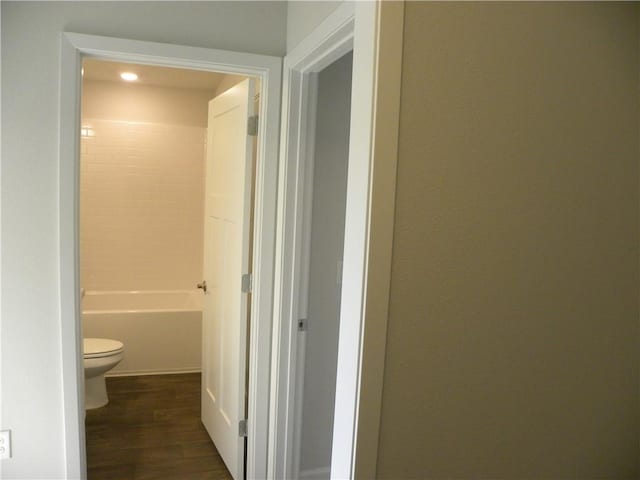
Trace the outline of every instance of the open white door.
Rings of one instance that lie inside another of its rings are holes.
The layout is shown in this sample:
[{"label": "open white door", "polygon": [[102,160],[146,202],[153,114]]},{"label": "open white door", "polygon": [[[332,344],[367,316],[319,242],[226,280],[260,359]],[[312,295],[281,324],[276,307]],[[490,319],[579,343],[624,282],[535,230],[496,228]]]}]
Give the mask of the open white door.
[{"label": "open white door", "polygon": [[243,290],[243,275],[249,272],[252,141],[247,129],[248,119],[253,113],[254,81],[249,78],[209,102],[206,166],[204,261],[205,298],[203,312],[202,417],[202,421],[235,480],[244,479],[244,438],[240,433],[240,422],[245,420],[248,296]]}]

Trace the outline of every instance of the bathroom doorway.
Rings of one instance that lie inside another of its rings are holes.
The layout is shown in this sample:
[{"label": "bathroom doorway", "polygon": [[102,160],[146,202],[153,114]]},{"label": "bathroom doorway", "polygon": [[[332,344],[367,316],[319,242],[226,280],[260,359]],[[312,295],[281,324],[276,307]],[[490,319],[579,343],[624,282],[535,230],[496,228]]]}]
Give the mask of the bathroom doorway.
[{"label": "bathroom doorway", "polygon": [[[87,59],[83,60],[80,173],[80,276],[82,288],[82,328],[84,337],[116,339],[124,344],[124,358],[107,375],[106,386],[112,402],[99,409],[86,411],[87,468],[90,479],[164,472],[170,479],[183,476],[194,470],[238,479],[244,477],[246,438],[238,436],[238,424],[247,419],[250,291],[230,288],[240,284],[240,275],[251,273],[251,232],[258,139],[255,115],[260,104],[259,83],[247,76]],[[218,213],[232,206],[231,214],[217,220]],[[215,412],[228,423],[226,431],[216,419]],[[232,158],[226,168],[220,160]],[[239,159],[247,165],[240,171]],[[237,207],[234,198],[245,207]]]}]

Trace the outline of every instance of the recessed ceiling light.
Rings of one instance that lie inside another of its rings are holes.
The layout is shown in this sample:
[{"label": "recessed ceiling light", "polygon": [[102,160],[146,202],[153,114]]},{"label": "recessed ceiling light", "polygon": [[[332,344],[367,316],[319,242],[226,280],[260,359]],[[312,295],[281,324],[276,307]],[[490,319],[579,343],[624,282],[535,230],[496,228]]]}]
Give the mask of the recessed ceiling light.
[{"label": "recessed ceiling light", "polygon": [[134,73],[130,72],[124,72],[120,74],[121,78],[126,81],[134,81],[138,79],[138,75]]}]

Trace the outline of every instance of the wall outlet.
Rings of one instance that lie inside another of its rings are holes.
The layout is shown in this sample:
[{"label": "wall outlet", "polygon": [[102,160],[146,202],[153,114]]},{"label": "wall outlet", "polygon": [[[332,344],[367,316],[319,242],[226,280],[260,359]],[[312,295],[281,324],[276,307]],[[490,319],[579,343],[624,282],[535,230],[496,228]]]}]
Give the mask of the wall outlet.
[{"label": "wall outlet", "polygon": [[0,432],[0,459],[7,459],[11,457],[11,430],[5,430]]}]

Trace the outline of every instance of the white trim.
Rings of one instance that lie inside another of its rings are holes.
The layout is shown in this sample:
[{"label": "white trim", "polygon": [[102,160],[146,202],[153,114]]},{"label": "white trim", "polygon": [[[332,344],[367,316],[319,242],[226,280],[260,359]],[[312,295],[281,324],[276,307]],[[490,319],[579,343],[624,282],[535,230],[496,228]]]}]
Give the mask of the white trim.
[{"label": "white trim", "polygon": [[376,61],[374,126],[372,150],[372,169],[370,193],[370,210],[367,260],[365,307],[365,323],[362,335],[362,349],[360,388],[357,422],[357,437],[353,478],[376,478],[384,371],[394,226],[401,83],[404,12],[404,1],[379,2],[377,24]]},{"label": "white trim", "polygon": [[299,411],[301,388],[299,380],[303,374],[303,365],[298,363],[303,353],[304,341],[297,328],[298,319],[306,317],[306,287],[308,279],[308,238],[312,177],[312,142],[307,121],[314,108],[310,74],[320,71],[352,49],[355,17],[354,3],[345,2],[334,11],[316,30],[285,57],[284,70],[280,168],[279,175],[278,210],[274,296],[274,329],[272,353],[272,370],[269,467],[268,478],[297,478],[300,473],[297,452],[299,448]]},{"label": "white trim", "polygon": [[[347,209],[339,348],[331,474],[333,478],[376,478],[376,473],[385,358],[395,206],[395,193],[399,118],[404,2],[356,3],[356,29],[354,37],[354,83],[358,89],[352,97],[351,142],[348,185]],[[359,287],[346,296],[345,283]],[[366,217],[360,214],[366,209]]]},{"label": "white trim", "polygon": [[[308,321],[309,315],[308,309],[311,253],[311,238],[315,161],[315,139],[317,114],[318,74],[306,74],[306,80],[302,85],[301,97],[304,98],[301,128],[302,133],[300,147],[304,152],[303,178],[300,185],[301,191],[301,209],[300,251],[299,280],[296,284],[299,298],[298,319]],[[306,331],[298,331],[296,351],[295,370],[295,385],[293,410],[294,414],[292,445],[292,472],[296,477],[300,471],[300,464],[305,375],[307,336]]]},{"label": "white trim", "polygon": [[353,75],[353,85],[351,105],[351,121],[344,250],[343,281],[342,287],[334,422],[331,473],[333,478],[354,478],[355,456],[358,439],[358,408],[361,402],[360,387],[362,344],[364,330],[370,220],[370,196],[371,192],[374,98],[375,49],[377,4],[365,2],[356,4],[356,20],[354,38]]},{"label": "white trim", "polygon": [[62,34],[61,45],[60,97],[60,113],[59,192],[60,304],[64,426],[66,478],[86,478],[86,461],[84,419],[84,371],[82,359],[82,334],[80,316],[79,249],[78,211],[79,199],[79,167],[80,123],[81,57],[79,52],[68,37]]},{"label": "white trim", "polygon": [[279,106],[281,79],[281,58],[202,48],[70,33],[63,33],[61,41],[59,194],[60,202],[60,299],[66,478],[86,478],[86,455],[84,449],[83,406],[84,402],[82,384],[84,378],[82,362],[78,259],[78,177],[80,128],[80,79],[81,57],[88,56],[111,60],[249,75],[259,77],[265,95],[261,95],[261,115],[264,120],[259,127],[258,164],[256,174],[256,197],[254,229],[257,233],[254,240],[253,274],[256,280],[252,298],[251,349],[249,363],[250,382],[249,387],[249,407],[247,469],[247,478],[265,478],[267,468],[267,440],[269,408],[264,400],[269,394],[269,372],[273,278],[273,266],[278,148]]},{"label": "white trim", "polygon": [[[297,361],[301,347],[295,327],[303,299],[299,296],[302,277],[304,220],[303,213],[308,188],[305,184],[305,169],[309,169],[305,119],[310,114],[306,91],[310,73],[319,71],[353,48],[353,64],[350,141],[338,359],[331,473],[331,478],[375,478],[380,420],[393,233],[401,56],[403,3],[389,2],[345,2],[285,58],[284,68],[279,205],[274,308],[273,369],[272,394],[273,413],[270,423],[270,446],[269,478],[295,478],[298,473],[292,464],[296,397]],[[378,105],[380,116],[389,114],[389,118],[376,118]],[[382,29],[387,33],[385,38],[379,36]]]}]

